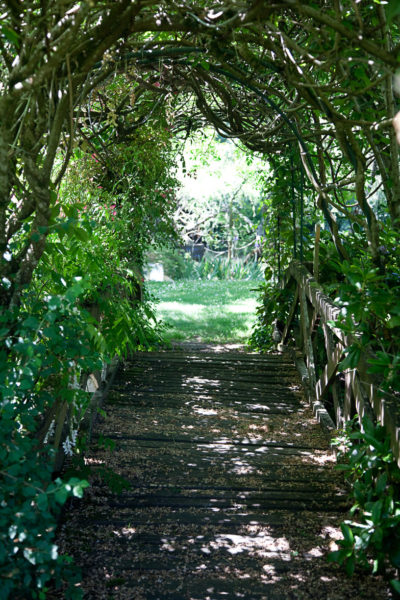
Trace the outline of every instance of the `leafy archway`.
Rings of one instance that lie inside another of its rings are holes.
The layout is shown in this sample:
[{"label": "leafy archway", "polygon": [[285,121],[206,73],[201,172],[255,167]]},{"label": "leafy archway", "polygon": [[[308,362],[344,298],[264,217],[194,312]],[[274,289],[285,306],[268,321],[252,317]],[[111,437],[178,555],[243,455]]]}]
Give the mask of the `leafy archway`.
[{"label": "leafy archway", "polygon": [[[270,227],[280,239],[279,268],[283,268],[295,249],[307,258],[304,214],[326,221],[326,246],[334,264],[362,254],[362,268],[346,265],[355,290],[361,285],[371,311],[359,317],[366,325],[372,312],[385,340],[399,323],[395,295],[391,293],[381,318],[365,284],[372,269],[379,290],[395,287],[399,267],[396,241],[400,215],[400,183],[398,147],[393,123],[397,125],[396,74],[399,64],[399,8],[396,2],[315,2],[254,0],[217,2],[210,8],[204,2],[124,0],[116,2],[15,1],[1,2],[0,82],[0,249],[2,368],[2,470],[7,508],[4,518],[3,595],[44,586],[60,566],[52,539],[55,512],[70,494],[82,494],[80,482],[50,484],[51,470],[42,458],[53,427],[53,451],[62,441],[65,416],[69,415],[65,445],[70,450],[88,400],[74,385],[77,372],[97,369],[101,358],[118,348],[145,340],[146,316],[139,297],[141,253],[151,234],[173,235],[170,218],[175,184],[169,170],[174,160],[171,136],[185,138],[208,122],[223,136],[235,138],[251,150],[263,153],[275,172],[271,180]],[[89,309],[100,295],[105,316],[102,331]],[[356,311],[356,291],[345,288]],[[384,346],[389,359],[398,350]],[[278,267],[270,257],[273,272]]]}]

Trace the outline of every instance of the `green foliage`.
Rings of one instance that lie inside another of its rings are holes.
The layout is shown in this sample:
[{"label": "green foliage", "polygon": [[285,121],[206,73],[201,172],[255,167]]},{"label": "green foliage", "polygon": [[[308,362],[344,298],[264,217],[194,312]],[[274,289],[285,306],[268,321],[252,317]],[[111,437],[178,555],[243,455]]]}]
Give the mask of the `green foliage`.
[{"label": "green foliage", "polygon": [[276,340],[273,339],[273,334],[277,323],[283,327],[288,315],[288,311],[294,294],[286,288],[282,289],[281,285],[276,281],[270,281],[265,281],[258,289],[259,295],[259,303],[256,310],[257,320],[250,339],[250,345],[255,350],[264,351],[272,348],[276,346]]},{"label": "green foliage", "polygon": [[230,260],[226,257],[215,257],[207,255],[202,258],[201,261],[196,261],[187,257],[185,261],[181,278],[189,280],[258,280],[262,279],[262,268],[258,262],[253,261],[245,263],[242,259],[234,259]]},{"label": "green foliage", "polygon": [[[338,449],[338,457],[344,460],[343,464],[338,465],[339,469],[343,470],[350,485],[353,502],[351,514],[357,520],[345,521],[341,526],[343,539],[339,541],[339,549],[328,556],[329,560],[345,566],[348,575],[353,575],[356,564],[375,573],[384,573],[389,569],[388,576],[392,577],[393,568],[400,569],[400,473],[390,447],[390,439],[383,427],[373,423],[365,416],[362,421],[362,431],[359,430],[356,418],[349,422],[343,432],[333,442]],[[399,580],[392,579],[391,583],[397,591],[399,587]]]},{"label": "green foliage", "polygon": [[188,254],[179,249],[164,247],[153,249],[146,256],[148,263],[155,262],[162,263],[165,275],[175,281],[184,280],[261,280],[263,275],[260,263],[253,260],[245,262],[243,259],[237,258],[229,260],[226,256],[216,256],[206,251],[206,253],[199,262],[193,259]]},{"label": "green foliage", "polygon": [[[22,305],[12,311],[4,311],[0,318],[0,333],[3,348],[0,375],[1,407],[1,440],[0,444],[2,496],[0,571],[0,594],[2,598],[20,597],[45,598],[48,584],[60,586],[69,581],[67,597],[80,597],[80,591],[73,585],[79,576],[68,557],[59,557],[54,540],[56,524],[60,508],[70,496],[81,496],[87,484],[83,470],[63,482],[60,478],[52,483],[52,472],[61,441],[61,429],[68,427],[63,450],[71,454],[77,442],[79,426],[88,405],[89,395],[72,384],[84,374],[100,370],[102,362],[116,353],[123,354],[139,346],[145,347],[159,339],[155,331],[156,319],[149,303],[141,301],[140,292],[141,285],[140,258],[144,241],[154,224],[150,221],[147,233],[143,225],[146,219],[146,211],[142,210],[140,219],[131,215],[131,207],[120,205],[117,211],[107,195],[96,201],[91,201],[81,176],[80,187],[63,185],[62,202],[55,209],[46,247],[31,284],[22,297]],[[100,476],[115,489],[121,489],[125,484],[104,468]],[[141,237],[132,247],[132,230],[127,225],[130,218],[137,219],[135,226],[141,230]],[[14,245],[25,244],[22,236]],[[156,212],[151,218],[160,218],[160,211]],[[29,222],[25,234],[30,235]]]},{"label": "green foliage", "polygon": [[[68,587],[66,598],[79,598],[81,594],[74,584],[79,575],[67,557],[60,557],[54,540],[57,520],[61,507],[70,496],[82,497],[88,474],[82,470],[52,482],[52,473],[61,453],[72,454],[79,444],[79,428],[89,403],[89,394],[80,389],[79,382],[83,376],[101,369],[103,364],[116,354],[123,355],[139,347],[146,347],[159,341],[159,326],[150,303],[142,295],[141,263],[145,246],[151,242],[156,228],[160,237],[174,237],[171,222],[174,179],[169,173],[171,154],[166,143],[155,153],[152,144],[155,131],[147,126],[137,137],[136,144],[115,147],[100,161],[92,150],[78,148],[58,196],[52,191],[51,217],[45,227],[34,228],[34,216],[27,217],[21,230],[14,236],[11,251],[15,254],[24,250],[28,239],[34,239],[38,243],[47,235],[42,255],[30,283],[21,291],[21,303],[9,310],[4,309],[0,316],[0,479],[1,483],[0,598],[46,598],[48,585]],[[113,489],[122,489],[127,483],[103,468],[100,475]],[[12,280],[5,278],[2,285],[12,287]],[[9,38],[9,33],[3,27],[2,34]]]},{"label": "green foliage", "polygon": [[[13,312],[5,311],[1,314],[2,356],[0,371],[0,421],[1,425],[0,448],[0,502],[2,508],[0,518],[0,594],[2,598],[46,598],[46,588],[50,581],[59,586],[66,577],[72,584],[76,576],[67,557],[60,557],[54,542],[55,529],[60,508],[70,496],[81,497],[88,482],[77,478],[51,480],[57,446],[49,446],[53,439],[48,426],[46,438],[42,444],[38,435],[44,424],[43,419],[58,403],[67,403],[70,423],[69,438],[73,445],[78,421],[86,409],[88,395],[79,390],[71,388],[71,374],[81,371],[92,371],[100,366],[99,357],[88,331],[84,312],[77,309],[76,302],[85,290],[85,281],[78,280],[62,294],[50,294],[40,301],[25,294],[23,306]],[[67,597],[75,598],[81,597],[75,587],[71,586]]]},{"label": "green foliage", "polygon": [[346,351],[346,356],[339,367],[343,370],[356,367],[362,353],[370,352],[368,360],[369,373],[374,374],[384,389],[396,392],[400,391],[400,272],[399,255],[394,243],[394,232],[390,230],[385,233],[388,246],[382,246],[385,251],[386,269],[380,269],[372,264],[371,260],[365,253],[361,253],[359,258],[354,257],[351,262],[343,261],[337,268],[342,283],[330,287],[336,294],[335,302],[341,307],[340,319],[334,324],[347,334],[351,334],[356,340]]},{"label": "green foliage", "polygon": [[[76,452],[72,458],[71,463],[65,473],[65,477],[82,479],[91,481],[93,483],[93,479],[98,479],[108,487],[112,493],[119,494],[123,491],[131,488],[130,482],[110,468],[102,464],[87,464],[85,460],[85,453],[88,447],[86,435],[81,435],[77,443]],[[96,447],[112,452],[115,450],[115,441],[100,434],[96,444],[92,442],[91,446],[94,450]]]},{"label": "green foliage", "polygon": [[145,253],[145,264],[154,263],[162,263],[165,275],[173,280],[183,279],[186,267],[187,258],[181,250],[170,246],[162,245],[158,247],[152,247]]},{"label": "green foliage", "polygon": [[257,228],[261,223],[262,219],[261,209],[262,199],[260,192],[264,172],[266,168],[265,161],[239,145],[235,146],[232,141],[218,136],[210,129],[192,136],[185,146],[183,170],[179,174],[182,186],[177,195],[178,199],[175,221],[182,235],[199,236],[213,251],[223,251],[229,247],[232,257],[244,257],[251,252],[256,240]]},{"label": "green foliage", "polygon": [[[158,3],[111,3],[79,2],[77,12],[71,2],[52,2],[46,10],[38,10],[34,2],[5,2],[0,29],[2,82],[2,203],[2,299],[5,309],[0,318],[1,356],[1,446],[4,478],[16,477],[15,490],[4,501],[8,506],[32,484],[33,472],[38,499],[28,505],[43,512],[52,500],[46,499],[50,473],[42,466],[52,458],[40,444],[44,417],[66,403],[74,435],[86,408],[87,396],[70,384],[114,352],[123,354],[156,341],[158,325],[151,307],[140,300],[142,256],[147,244],[175,238],[172,215],[177,207],[175,198],[174,155],[170,139],[172,129],[187,137],[208,118],[228,137],[240,136],[253,149],[269,152],[273,169],[264,177],[266,199],[263,226],[266,233],[265,258],[274,275],[264,289],[256,345],[271,338],[273,320],[285,320],[289,298],[282,295],[274,282],[301,246],[305,260],[310,259],[314,224],[323,207],[326,221],[340,214],[340,234],[351,260],[331,269],[333,260],[321,267],[326,282],[336,277],[334,292],[343,309],[339,327],[357,337],[340,368],[356,367],[361,350],[371,350],[370,369],[388,390],[399,392],[399,336],[400,332],[398,231],[387,232],[372,217],[369,202],[378,217],[398,223],[399,177],[394,137],[388,142],[385,120],[392,105],[390,75],[396,67],[393,51],[399,40],[399,9],[396,0],[340,4],[334,12],[328,3],[311,3],[307,27],[291,28],[289,19],[304,20],[303,3],[293,6],[293,16],[278,8],[256,28],[253,2],[240,8],[240,18],[230,17],[232,6],[222,4],[219,16],[204,14],[202,2],[188,14],[179,3],[170,3],[165,17],[178,25],[176,31],[160,32],[158,20],[145,18]],[[235,236],[254,236],[254,224],[260,223],[259,197],[235,204],[234,187],[222,195],[212,229],[220,245],[235,253]],[[57,197],[58,183],[50,183],[56,145],[73,152],[71,167]],[[242,266],[205,261],[194,278],[246,277]],[[40,582],[42,595],[51,566],[39,582],[37,564],[24,557],[34,575],[17,577],[25,590],[5,590],[4,594],[36,593]],[[309,187],[305,189],[297,147],[300,140],[302,157],[307,164]],[[181,55],[192,23],[190,38],[198,57]],[[252,72],[252,87],[238,86],[240,72]],[[37,538],[45,542],[51,529],[44,516]],[[62,43],[48,43],[50,33],[62,26]],[[49,545],[42,564],[54,564]],[[361,250],[368,242],[373,262]],[[385,196],[387,212],[380,205],[378,193]],[[349,546],[353,541],[348,529],[343,530]],[[22,546],[14,552],[17,563],[23,553]],[[184,90],[182,106],[174,96]],[[222,76],[227,67],[235,82]],[[198,99],[187,98],[191,86]],[[287,61],[287,35],[292,52]],[[218,35],[227,48],[221,50]],[[7,517],[12,528],[12,510]]]},{"label": "green foliage", "polygon": [[[70,583],[65,597],[73,599],[82,598],[81,593],[72,585],[79,579],[79,571],[73,568],[68,557],[58,555],[58,548],[54,541],[57,518],[62,506],[69,497],[82,497],[84,489],[89,485],[87,481],[75,478],[64,481],[57,479],[51,482],[51,469],[43,466],[43,458],[24,442],[14,434],[14,443],[7,462],[0,473],[1,487],[1,501],[2,509],[0,517],[0,590],[1,598],[45,598],[47,587],[50,582],[58,588],[66,580]],[[22,459],[20,449],[27,451],[27,455]]]}]

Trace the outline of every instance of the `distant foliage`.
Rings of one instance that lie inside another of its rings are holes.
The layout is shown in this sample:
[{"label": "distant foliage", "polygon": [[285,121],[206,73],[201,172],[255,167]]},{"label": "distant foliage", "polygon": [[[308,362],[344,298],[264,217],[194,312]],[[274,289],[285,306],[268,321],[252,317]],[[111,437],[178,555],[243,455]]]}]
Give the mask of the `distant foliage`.
[{"label": "distant foliage", "polygon": [[242,259],[235,259],[229,260],[225,257],[213,257],[205,256],[198,262],[188,258],[185,261],[180,279],[198,280],[262,280],[263,275],[261,265],[257,262],[253,261],[245,263]]}]

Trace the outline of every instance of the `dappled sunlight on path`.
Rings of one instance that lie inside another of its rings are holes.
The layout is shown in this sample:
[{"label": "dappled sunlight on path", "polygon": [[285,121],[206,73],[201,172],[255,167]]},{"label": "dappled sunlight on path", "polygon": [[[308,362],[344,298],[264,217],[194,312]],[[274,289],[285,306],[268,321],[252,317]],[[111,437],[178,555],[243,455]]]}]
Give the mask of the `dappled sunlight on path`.
[{"label": "dappled sunlight on path", "polygon": [[347,502],[341,479],[333,468],[334,458],[329,448],[329,439],[319,426],[305,402],[293,367],[288,359],[276,354],[261,356],[236,352],[227,353],[224,347],[212,354],[207,346],[203,352],[186,347],[184,351],[138,354],[127,364],[108,400],[106,421],[102,425],[100,434],[116,444],[114,452],[97,445],[87,458],[87,462],[102,462],[129,481],[130,487],[117,496],[99,481],[95,481],[88,495],[68,516],[60,534],[62,548],[72,554],[84,570],[83,584],[87,599],[144,600],[217,600],[237,598],[265,600],[306,599],[388,598],[388,593],[380,581],[366,578],[347,580],[339,570],[326,562],[326,553],[335,547]]}]

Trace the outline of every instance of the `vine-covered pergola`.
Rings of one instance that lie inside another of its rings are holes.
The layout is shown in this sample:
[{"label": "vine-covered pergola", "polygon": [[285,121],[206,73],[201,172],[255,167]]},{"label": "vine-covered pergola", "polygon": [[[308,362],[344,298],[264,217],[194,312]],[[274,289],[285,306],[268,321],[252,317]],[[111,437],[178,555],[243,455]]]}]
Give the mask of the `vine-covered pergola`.
[{"label": "vine-covered pergola", "polygon": [[[156,117],[158,109],[169,101],[174,115],[171,134],[182,129],[189,132],[210,122],[222,136],[237,138],[250,148],[271,157],[289,156],[296,168],[296,183],[302,171],[328,224],[339,253],[344,259],[347,254],[339,235],[332,207],[365,230],[375,264],[381,264],[379,225],[367,197],[379,186],[383,190],[393,225],[399,220],[400,184],[396,135],[392,122],[396,114],[396,73],[399,53],[396,3],[364,2],[305,3],[288,0],[277,2],[219,2],[214,4],[175,2],[26,3],[4,2],[2,20],[1,171],[1,248],[6,253],[28,218],[32,218],[32,231],[20,251],[2,263],[2,276],[11,282],[2,292],[3,305],[18,302],[19,289],[28,282],[43,251],[57,188],[79,136],[89,137],[93,121],[104,119],[119,139],[126,138],[147,119]],[[127,94],[111,107],[105,98],[101,114],[93,107],[96,91],[119,72],[127,81]],[[132,104],[131,84],[138,84],[138,94],[151,93],[154,106]],[[54,176],[54,162],[61,144],[64,150],[64,163]],[[354,203],[343,198],[343,190],[352,192]]]},{"label": "vine-covered pergola", "polygon": [[[398,394],[400,311],[396,294],[399,289],[400,168],[399,163],[400,120],[400,7],[397,0],[217,0],[213,2],[177,0],[0,0],[0,327],[2,368],[0,374],[2,434],[0,475],[7,509],[1,523],[8,549],[0,553],[0,572],[3,597],[33,585],[39,588],[58,575],[53,539],[54,515],[69,495],[83,495],[81,482],[52,481],[52,472],[63,441],[73,446],[89,403],[77,380],[98,369],[105,356],[143,343],[147,331],[140,293],[143,250],[153,236],[173,238],[172,138],[183,143],[195,132],[210,126],[223,138],[231,138],[265,159],[269,182],[265,254],[268,264],[260,325],[288,341],[300,302],[302,342],[311,383],[324,393],[332,386],[335,410],[339,407],[339,389],[332,384],[342,357],[341,370],[355,369],[365,348],[372,352],[372,362],[362,365],[365,377],[369,364],[388,394]],[[312,253],[312,225],[323,222],[319,281],[325,288],[318,288],[305,269]],[[324,336],[327,362],[318,381],[317,331]],[[293,257],[304,264],[293,266],[285,280],[283,271]],[[100,315],[98,299],[117,308]],[[88,253],[82,277],[77,277],[85,246]],[[346,393],[360,384],[344,376]],[[398,449],[398,428],[393,420],[391,430]],[[26,573],[26,579],[14,585],[15,573]],[[332,350],[332,331],[338,345]]]}]

